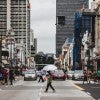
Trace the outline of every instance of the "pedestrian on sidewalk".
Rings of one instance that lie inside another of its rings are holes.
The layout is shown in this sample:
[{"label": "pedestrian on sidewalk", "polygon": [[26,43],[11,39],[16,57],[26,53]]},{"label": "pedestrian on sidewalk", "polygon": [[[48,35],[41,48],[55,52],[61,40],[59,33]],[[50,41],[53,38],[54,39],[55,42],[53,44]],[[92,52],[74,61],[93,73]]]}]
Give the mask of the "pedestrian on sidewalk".
[{"label": "pedestrian on sidewalk", "polygon": [[4,68],[3,67],[2,72],[4,83],[2,83],[8,85],[8,73],[9,75],[8,69]]},{"label": "pedestrian on sidewalk", "polygon": [[10,85],[13,85],[14,75],[13,69],[10,69],[9,71],[9,75]]},{"label": "pedestrian on sidewalk", "polygon": [[0,84],[2,84],[3,77],[2,76],[2,72],[0,68]]},{"label": "pedestrian on sidewalk", "polygon": [[55,90],[53,86],[52,85],[52,75],[50,71],[46,71],[48,72],[47,80],[47,84],[45,92],[47,92],[50,86],[53,91],[54,93],[55,91]]},{"label": "pedestrian on sidewalk", "polygon": [[88,81],[90,85],[91,81],[93,74],[91,70],[89,71],[88,72]]},{"label": "pedestrian on sidewalk", "polygon": [[84,75],[83,80],[83,85],[85,81],[88,83],[88,78],[87,80],[88,76],[87,71],[85,69],[83,72]]}]

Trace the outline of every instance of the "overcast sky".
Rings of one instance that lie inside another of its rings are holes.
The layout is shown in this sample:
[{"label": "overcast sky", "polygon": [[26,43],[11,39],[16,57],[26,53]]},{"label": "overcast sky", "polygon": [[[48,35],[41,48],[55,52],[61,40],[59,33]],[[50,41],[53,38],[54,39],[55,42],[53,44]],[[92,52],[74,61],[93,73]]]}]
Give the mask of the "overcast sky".
[{"label": "overcast sky", "polygon": [[56,0],[30,0],[31,6],[31,27],[34,31],[35,36],[37,39],[37,47],[38,51],[43,51],[45,53],[55,53],[55,42],[56,26],[55,27],[56,19]]},{"label": "overcast sky", "polygon": [[[31,6],[31,27],[34,31],[35,36],[37,39],[37,47],[38,51],[43,51],[45,53],[55,53],[55,43],[56,27],[55,25],[56,21],[56,0],[30,0]],[[91,1],[93,0],[89,0]]]}]

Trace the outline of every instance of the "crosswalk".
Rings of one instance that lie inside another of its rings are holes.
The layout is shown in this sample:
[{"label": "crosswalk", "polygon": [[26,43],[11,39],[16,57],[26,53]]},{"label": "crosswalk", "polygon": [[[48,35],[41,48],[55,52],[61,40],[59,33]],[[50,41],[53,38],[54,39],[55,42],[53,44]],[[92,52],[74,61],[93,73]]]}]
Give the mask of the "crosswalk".
[{"label": "crosswalk", "polygon": [[15,86],[22,85],[24,83],[23,80],[20,80],[15,83],[12,85]]},{"label": "crosswalk", "polygon": [[[16,82],[15,82],[13,86],[9,85],[7,85],[9,86],[4,88],[4,86],[0,91],[3,91],[5,93],[10,93],[10,92],[12,93],[16,92],[14,93],[18,92],[17,93],[21,92],[19,93],[21,94],[17,94],[15,95],[16,97],[19,96],[18,99],[10,99],[13,100],[24,100],[24,97],[20,97],[23,95],[26,95],[24,96],[28,95],[28,96],[30,95],[31,97],[26,97],[25,100],[28,100],[27,98],[31,98],[29,100],[94,100],[89,93],[86,93],[82,90],[78,88],[72,84],[73,82],[68,80],[64,81],[53,81],[52,85],[53,85],[56,91],[57,92],[53,93],[52,89],[49,89],[47,93],[44,92],[44,91],[46,87],[46,83],[47,85],[46,81],[44,82],[39,82],[38,84],[38,81],[26,81],[20,80]],[[1,99],[4,100],[6,99]],[[11,95],[13,94],[9,94]],[[32,99],[33,98],[35,99]]]},{"label": "crosswalk", "polygon": [[53,84],[53,86],[55,86],[56,91],[54,94],[50,88],[48,92],[49,93],[44,93],[44,91],[41,91],[41,93],[40,100],[95,100],[89,95],[91,94],[88,94],[81,90],[76,87],[72,84],[71,83],[71,82],[67,80],[65,81],[55,81]]}]

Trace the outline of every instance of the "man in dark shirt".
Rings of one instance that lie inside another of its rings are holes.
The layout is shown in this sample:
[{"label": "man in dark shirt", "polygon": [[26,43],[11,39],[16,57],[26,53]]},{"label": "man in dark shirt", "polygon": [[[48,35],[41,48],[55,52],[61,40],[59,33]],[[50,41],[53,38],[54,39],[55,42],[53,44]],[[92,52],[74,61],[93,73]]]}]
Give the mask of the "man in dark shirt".
[{"label": "man in dark shirt", "polygon": [[55,92],[55,90],[53,86],[52,85],[52,73],[51,75],[50,71],[48,71],[47,82],[47,84],[45,92],[47,92],[49,87],[52,87],[50,88],[54,91],[52,92]]},{"label": "man in dark shirt", "polygon": [[10,84],[13,85],[14,73],[12,69],[10,69],[9,72],[9,76]]}]

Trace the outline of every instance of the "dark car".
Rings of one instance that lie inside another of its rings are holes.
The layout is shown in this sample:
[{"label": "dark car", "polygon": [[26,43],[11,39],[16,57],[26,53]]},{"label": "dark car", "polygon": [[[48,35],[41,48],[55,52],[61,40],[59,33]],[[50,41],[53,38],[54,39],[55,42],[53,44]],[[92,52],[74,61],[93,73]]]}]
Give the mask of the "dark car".
[{"label": "dark car", "polygon": [[60,79],[65,80],[66,78],[66,74],[62,71],[64,70],[55,70],[52,74],[52,76],[53,80],[58,79]]}]

